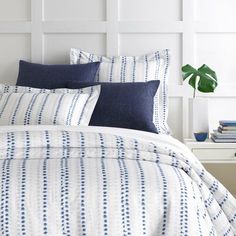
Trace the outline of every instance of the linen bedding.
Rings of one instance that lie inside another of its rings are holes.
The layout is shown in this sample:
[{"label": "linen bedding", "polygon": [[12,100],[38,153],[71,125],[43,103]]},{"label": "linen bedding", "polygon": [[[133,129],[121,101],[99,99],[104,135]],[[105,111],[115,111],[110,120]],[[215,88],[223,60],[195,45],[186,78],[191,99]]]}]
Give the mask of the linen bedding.
[{"label": "linen bedding", "polygon": [[170,136],[124,129],[96,127],[30,126],[0,127],[0,235],[50,235],[54,236],[69,235],[110,235],[114,236],[129,235],[236,235],[236,201],[228,191],[214,178],[208,173],[190,151],[182,144]]},{"label": "linen bedding", "polygon": [[158,50],[152,53],[147,54],[138,56],[114,56],[110,57],[97,55],[92,53],[89,53],[79,49],[71,48],[70,55],[70,64],[80,64],[96,62],[100,62],[100,66],[96,75],[96,82],[123,83],[130,83],[145,82],[155,80],[159,80],[160,84],[159,88],[154,98],[153,115],[153,121],[157,129],[158,133],[167,134],[171,133],[167,122],[168,114],[168,78],[170,63],[170,49]]}]

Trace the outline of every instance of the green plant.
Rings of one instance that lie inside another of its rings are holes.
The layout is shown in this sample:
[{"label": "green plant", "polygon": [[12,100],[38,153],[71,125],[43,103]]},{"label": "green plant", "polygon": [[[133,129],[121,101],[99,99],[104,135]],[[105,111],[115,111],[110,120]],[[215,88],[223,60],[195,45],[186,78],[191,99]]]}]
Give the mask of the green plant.
[{"label": "green plant", "polygon": [[214,91],[218,84],[217,81],[217,77],[215,71],[214,71],[209,67],[207,65],[203,64],[200,68],[196,69],[190,65],[188,64],[182,67],[182,76],[184,81],[188,78],[189,78],[189,82],[188,83],[192,86],[194,90],[193,96],[195,99],[196,93],[196,89],[201,92],[206,93],[214,92]]}]

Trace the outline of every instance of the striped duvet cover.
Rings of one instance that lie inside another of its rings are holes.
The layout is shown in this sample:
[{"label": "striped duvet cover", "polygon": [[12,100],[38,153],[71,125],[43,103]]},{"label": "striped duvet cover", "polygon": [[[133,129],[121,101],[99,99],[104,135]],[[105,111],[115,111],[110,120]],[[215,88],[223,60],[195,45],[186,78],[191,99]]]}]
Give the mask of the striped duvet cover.
[{"label": "striped duvet cover", "polygon": [[170,136],[151,134],[145,132],[111,128],[85,127],[71,128],[56,126],[32,126],[16,127],[1,127],[0,133],[0,234],[9,236],[22,235],[36,236],[47,235],[57,236],[64,235],[72,236],[83,235],[100,236],[143,235],[236,235],[236,201],[228,191],[214,178],[208,173],[189,150],[182,144]]}]

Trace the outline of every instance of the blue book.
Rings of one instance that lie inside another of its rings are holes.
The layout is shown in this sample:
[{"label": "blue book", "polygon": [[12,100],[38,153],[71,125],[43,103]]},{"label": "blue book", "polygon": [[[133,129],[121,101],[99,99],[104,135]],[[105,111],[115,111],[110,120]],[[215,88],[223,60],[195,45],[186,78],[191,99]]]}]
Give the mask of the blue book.
[{"label": "blue book", "polygon": [[220,120],[219,122],[221,126],[236,126],[236,120]]}]

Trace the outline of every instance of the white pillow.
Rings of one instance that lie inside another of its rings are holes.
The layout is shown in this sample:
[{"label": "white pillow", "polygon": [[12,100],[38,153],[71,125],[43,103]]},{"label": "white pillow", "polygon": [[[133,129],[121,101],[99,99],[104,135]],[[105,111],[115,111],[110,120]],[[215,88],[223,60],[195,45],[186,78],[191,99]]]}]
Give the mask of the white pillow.
[{"label": "white pillow", "polygon": [[[14,86],[8,86],[0,85],[0,125],[64,125],[75,126],[82,125],[87,126],[91,118],[94,109],[100,94],[100,85],[76,90],[59,89],[55,90],[48,90],[34,89],[26,87]],[[2,92],[4,88],[8,88],[8,92]]]},{"label": "white pillow", "polygon": [[158,133],[169,134],[169,128],[167,123],[168,111],[168,89],[167,82],[169,67],[169,49],[158,51],[154,53],[141,56],[128,56],[110,57],[100,56],[82,51],[78,49],[71,49],[70,56],[70,60],[71,64],[80,64],[99,61],[101,62],[100,67],[97,74],[96,80],[100,82],[144,82],[154,80],[160,80],[160,85],[154,99],[154,104],[153,121],[157,129]]},{"label": "white pillow", "polygon": [[21,86],[15,86],[0,84],[0,94],[3,93],[74,93],[83,93],[84,91],[87,92],[87,90],[79,89],[69,89],[65,88],[55,89],[42,89],[29,87]]}]

